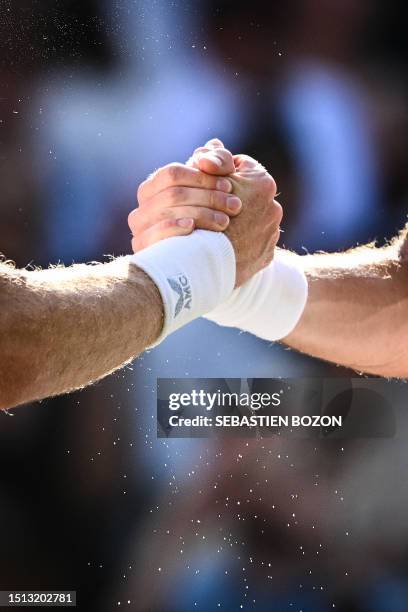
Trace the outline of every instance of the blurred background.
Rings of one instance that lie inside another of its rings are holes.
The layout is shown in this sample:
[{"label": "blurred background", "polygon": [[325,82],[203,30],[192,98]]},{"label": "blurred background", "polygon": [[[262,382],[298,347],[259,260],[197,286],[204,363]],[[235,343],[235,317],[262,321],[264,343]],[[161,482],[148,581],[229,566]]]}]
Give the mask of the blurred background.
[{"label": "blurred background", "polygon": [[[404,225],[408,208],[408,161],[407,2],[370,0],[211,1],[113,0],[2,0],[0,4],[0,251],[21,266],[92,261],[130,252],[127,215],[134,206],[137,186],[152,170],[168,162],[187,160],[193,149],[216,135],[234,152],[249,153],[263,163],[276,178],[284,211],[282,244],[296,250],[341,249],[375,239],[381,244]],[[84,391],[0,415],[0,589],[77,589],[80,610],[108,612],[118,608],[164,612],[251,610],[285,612],[405,612],[408,608],[408,452],[408,417],[401,419],[395,440],[324,441],[269,438],[262,440],[156,440],[156,377],[218,377],[345,376],[351,373],[201,320],[185,328],[117,374]]]}]

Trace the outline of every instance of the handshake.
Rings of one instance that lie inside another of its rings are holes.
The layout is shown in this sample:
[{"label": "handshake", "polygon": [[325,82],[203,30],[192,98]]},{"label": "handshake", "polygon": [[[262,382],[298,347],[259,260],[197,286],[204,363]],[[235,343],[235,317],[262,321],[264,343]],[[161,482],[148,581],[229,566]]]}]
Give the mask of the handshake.
[{"label": "handshake", "polygon": [[236,259],[236,286],[240,286],[273,259],[274,250],[279,238],[279,228],[282,217],[282,208],[276,200],[276,185],[274,180],[262,166],[252,158],[242,155],[234,156],[224,148],[221,141],[213,139],[203,147],[197,149],[186,165],[172,164],[160,169],[140,185],[138,192],[139,208],[129,214],[129,225],[133,235],[132,248],[137,252],[165,238],[188,235],[195,229],[209,230],[218,232],[224,231],[233,245]]},{"label": "handshake", "polygon": [[264,168],[252,158],[242,155],[232,155],[219,140],[212,140],[197,150],[186,164],[171,164],[158,170],[141,185],[138,191],[139,208],[129,214],[134,254],[97,265],[74,265],[67,268],[51,267],[45,270],[16,269],[4,260],[0,264],[0,410],[85,386],[108,374],[187,323],[202,316],[224,326],[235,327],[269,341],[282,340],[286,345],[311,355],[381,376],[408,377],[407,325],[408,265],[408,226],[390,243],[380,248],[369,245],[342,253],[299,256],[277,247],[283,210],[276,200],[276,183]]},{"label": "handshake", "polygon": [[160,340],[179,327],[202,315],[220,324],[237,327],[269,340],[277,340],[291,332],[301,315],[306,301],[307,285],[304,274],[286,257],[276,257],[274,263],[275,248],[279,239],[282,208],[275,198],[277,190],[275,181],[260,163],[245,155],[232,155],[219,139],[212,139],[203,147],[197,149],[185,165],[175,163],[161,168],[140,185],[138,192],[139,207],[130,213],[128,221],[132,234],[133,262],[153,279],[160,291],[164,306],[165,320]]},{"label": "handshake", "polygon": [[264,168],[253,159],[242,155],[233,156],[219,140],[212,140],[196,151],[186,165],[172,164],[158,170],[141,185],[138,192],[139,208],[131,212],[129,219],[134,254],[97,265],[74,265],[67,268],[51,267],[45,270],[19,270],[3,260],[0,265],[0,410],[85,386],[113,371],[174,331],[201,315],[221,325],[237,328],[269,341],[282,340],[286,345],[311,355],[381,376],[408,377],[407,325],[408,265],[408,226],[390,243],[379,249],[369,245],[342,253],[299,256],[277,247],[283,210],[276,200],[276,183]]}]

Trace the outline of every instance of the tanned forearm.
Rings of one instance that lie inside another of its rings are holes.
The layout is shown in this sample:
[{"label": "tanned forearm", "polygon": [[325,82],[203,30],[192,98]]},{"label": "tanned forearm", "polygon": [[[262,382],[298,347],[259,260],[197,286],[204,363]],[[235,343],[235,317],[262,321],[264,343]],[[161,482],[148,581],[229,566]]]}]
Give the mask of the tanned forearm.
[{"label": "tanned forearm", "polygon": [[77,265],[67,268],[59,267],[41,271],[16,270],[5,264],[0,264],[0,408],[7,408],[82,387],[108,374],[139,354],[159,336],[163,321],[163,309],[159,291],[148,276],[125,258],[119,258],[109,263],[93,265]]},{"label": "tanned forearm", "polygon": [[407,243],[406,230],[393,243],[381,249],[370,245],[344,253],[298,256],[288,253],[287,257],[297,257],[309,280],[309,295],[304,314],[294,331],[282,341],[287,345],[314,356],[353,368],[358,371],[390,377],[408,377],[408,270],[405,251]]}]

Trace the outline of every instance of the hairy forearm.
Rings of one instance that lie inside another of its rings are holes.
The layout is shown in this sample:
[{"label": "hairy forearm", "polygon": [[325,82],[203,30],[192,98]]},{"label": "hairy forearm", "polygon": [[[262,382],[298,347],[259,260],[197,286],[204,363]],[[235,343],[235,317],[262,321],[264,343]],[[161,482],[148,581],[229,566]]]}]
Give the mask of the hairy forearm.
[{"label": "hairy forearm", "polygon": [[4,264],[0,264],[0,408],[6,408],[79,388],[108,374],[139,354],[159,336],[163,321],[162,303],[159,292],[150,278],[124,258],[119,258],[109,263],[93,265],[75,265],[69,268],[56,268],[40,271],[15,270]]},{"label": "hairy forearm", "polygon": [[296,328],[282,341],[287,345],[314,356],[353,368],[358,371],[393,377],[408,377],[408,269],[402,253],[405,236],[391,244],[381,249],[369,246],[338,254],[320,254],[301,256],[294,256],[303,268],[308,279],[309,293],[306,308]]}]

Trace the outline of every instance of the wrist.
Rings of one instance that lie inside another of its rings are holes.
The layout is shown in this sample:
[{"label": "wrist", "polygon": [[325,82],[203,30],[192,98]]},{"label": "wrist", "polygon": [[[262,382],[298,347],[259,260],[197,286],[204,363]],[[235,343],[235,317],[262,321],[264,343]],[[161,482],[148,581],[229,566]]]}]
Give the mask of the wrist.
[{"label": "wrist", "polygon": [[205,317],[221,325],[238,328],[270,341],[276,341],[285,337],[295,328],[301,317],[306,304],[308,289],[307,279],[300,265],[296,255],[292,254],[287,258],[286,252],[278,250],[274,261],[266,268],[260,271],[241,287],[234,290],[230,298]]},{"label": "wrist", "polygon": [[[150,276],[143,270],[134,265],[133,263],[128,261],[128,269],[127,280],[136,294],[140,297],[140,293],[144,294],[143,304],[146,304],[145,331],[147,335],[146,340],[148,346],[153,345],[159,337],[162,332],[164,321],[164,307],[161,294],[157,286]],[[140,298],[134,301],[140,304]]]},{"label": "wrist", "polygon": [[224,234],[202,230],[198,230],[189,236],[169,238],[137,253],[129,258],[132,263],[145,272],[155,284],[160,294],[164,312],[163,327],[156,343],[161,342],[166,336],[196,318],[212,310],[231,295],[235,282],[235,254],[231,243]]}]

